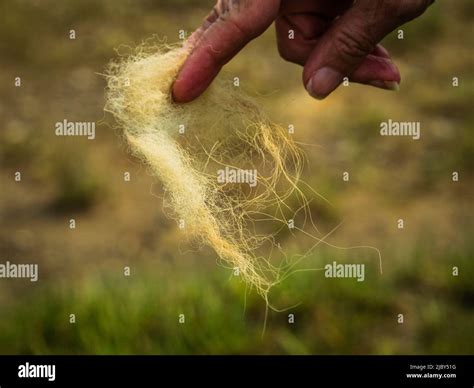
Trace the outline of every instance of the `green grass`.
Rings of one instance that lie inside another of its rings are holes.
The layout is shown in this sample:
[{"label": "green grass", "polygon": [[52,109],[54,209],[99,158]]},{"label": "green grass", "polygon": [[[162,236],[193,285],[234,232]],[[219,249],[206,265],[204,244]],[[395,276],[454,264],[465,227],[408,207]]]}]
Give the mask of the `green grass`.
[{"label": "green grass", "polygon": [[[270,312],[265,335],[261,337],[264,321],[265,303],[260,297],[250,293],[244,305],[245,286],[223,269],[187,271],[171,273],[174,267],[163,266],[159,269],[136,267],[130,277],[100,273],[88,275],[86,279],[45,286],[38,284],[38,289],[22,296],[4,310],[0,326],[0,346],[2,353],[47,354],[243,354],[259,353],[307,354],[424,353],[470,353],[473,336],[469,329],[474,323],[472,311],[474,267],[469,254],[459,252],[443,257],[435,257],[429,265],[423,258],[430,253],[420,248],[409,265],[381,275],[370,265],[366,281],[358,283],[350,279],[325,279],[322,272],[296,274],[271,294],[271,302],[281,307],[301,303],[285,312]],[[453,277],[446,261],[460,266],[460,277]],[[397,324],[398,313],[404,313],[405,324]],[[295,314],[295,324],[288,324],[289,313]],[[76,323],[69,324],[70,313],[76,314]],[[179,314],[185,314],[185,324],[178,323]],[[325,262],[327,255],[310,259]]]}]

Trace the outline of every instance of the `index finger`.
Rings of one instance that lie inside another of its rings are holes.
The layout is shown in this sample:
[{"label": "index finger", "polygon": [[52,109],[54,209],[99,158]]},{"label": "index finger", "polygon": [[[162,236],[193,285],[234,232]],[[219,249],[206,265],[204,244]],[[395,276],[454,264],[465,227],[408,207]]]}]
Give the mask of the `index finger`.
[{"label": "index finger", "polygon": [[258,1],[246,0],[220,0],[205,20],[203,24],[190,38],[189,43],[192,47],[191,52],[180,71],[172,89],[172,95],[175,102],[185,103],[191,101],[204,92],[224,65],[231,59],[251,40],[258,36],[266,30],[276,17],[279,6],[279,0],[262,0]]}]

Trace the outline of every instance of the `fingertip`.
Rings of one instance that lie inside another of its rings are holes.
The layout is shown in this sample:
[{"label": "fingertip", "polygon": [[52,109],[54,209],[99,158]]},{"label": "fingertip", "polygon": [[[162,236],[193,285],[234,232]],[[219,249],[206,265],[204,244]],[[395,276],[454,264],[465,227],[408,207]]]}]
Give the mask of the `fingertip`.
[{"label": "fingertip", "polygon": [[201,84],[200,80],[191,72],[190,74],[186,75],[185,69],[182,69],[173,84],[171,90],[171,94],[173,102],[178,103],[187,103],[192,101],[198,97],[204,90],[205,86]]},{"label": "fingertip", "polygon": [[209,54],[209,51],[204,47],[199,47],[187,59],[181,69],[172,87],[172,91],[173,101],[180,103],[185,103],[190,102],[198,97],[207,89],[219,72],[221,67],[217,64]]},{"label": "fingertip", "polygon": [[380,89],[388,90],[396,92],[400,91],[400,86],[399,82],[393,81],[385,81],[376,80],[369,82],[366,84]]},{"label": "fingertip", "polygon": [[319,100],[326,98],[330,94],[343,82],[344,77],[345,76],[338,71],[332,68],[328,67],[323,67],[315,72],[309,79],[305,86],[308,93],[313,97]]},{"label": "fingertip", "polygon": [[209,83],[203,84],[186,84],[177,80],[173,85],[171,91],[171,95],[173,102],[181,104],[188,103],[194,100],[200,96],[206,89]]},{"label": "fingertip", "polygon": [[396,65],[392,60],[372,55],[368,55],[365,59],[350,77],[351,81],[363,84],[371,84],[375,81],[400,83],[401,79],[400,71]]},{"label": "fingertip", "polygon": [[172,101],[179,104],[180,103],[185,103],[190,101],[190,100],[185,91],[183,93],[183,90],[178,86],[176,81],[175,81],[171,89],[171,95]]}]

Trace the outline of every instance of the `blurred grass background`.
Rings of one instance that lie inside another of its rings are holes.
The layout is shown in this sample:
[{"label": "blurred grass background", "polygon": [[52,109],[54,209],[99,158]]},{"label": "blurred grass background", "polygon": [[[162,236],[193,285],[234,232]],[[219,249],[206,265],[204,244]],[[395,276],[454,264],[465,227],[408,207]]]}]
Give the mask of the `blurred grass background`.
[{"label": "blurred grass background", "polygon": [[[283,125],[295,125],[295,139],[303,143],[308,157],[305,180],[333,204],[315,200],[310,205],[318,227],[326,234],[344,219],[344,224],[327,240],[339,246],[372,245],[383,251],[384,275],[378,273],[377,257],[369,250],[343,251],[321,246],[304,265],[316,268],[334,260],[340,262],[367,261],[366,282],[325,279],[321,271],[295,274],[272,294],[272,302],[280,308],[300,304],[284,313],[269,312],[266,335],[260,339],[266,303],[254,294],[245,295],[245,288],[231,272],[216,265],[215,253],[206,249],[190,252],[175,224],[162,215],[160,186],[139,162],[130,157],[113,125],[113,120],[103,114],[105,81],[100,74],[119,46],[136,44],[154,34],[176,42],[179,30],[193,31],[214,4],[206,0],[37,1],[15,0],[0,4],[0,101],[0,262],[40,263],[40,282],[0,279],[0,353],[95,354],[184,354],[249,353],[320,354],[390,354],[473,353],[474,293],[472,182],[474,137],[472,44],[474,9],[473,1],[436,2],[423,17],[404,27],[404,41],[393,34],[384,41],[401,68],[403,79],[399,94],[353,85],[343,87],[323,103],[309,99],[300,82],[301,69],[278,58],[272,29],[246,47],[225,69],[229,80],[238,75],[245,90],[258,94],[272,118]],[[422,122],[422,140],[380,137],[378,123],[387,119]],[[99,121],[95,140],[54,136],[55,121]],[[280,241],[283,248],[299,254],[310,246],[307,240],[287,234]],[[460,78],[460,88],[451,87],[453,76]],[[405,230],[398,230],[396,220],[405,219]],[[22,171],[22,182],[14,182],[14,172]],[[131,277],[123,276],[123,266],[131,266]],[[69,40],[69,29],[76,29],[77,40]],[[13,87],[16,76],[23,78],[21,88]],[[460,182],[452,182],[452,171],[459,171]],[[343,182],[342,172],[350,171],[351,181]],[[123,182],[124,171],[131,172],[131,182]],[[452,277],[452,266],[460,267],[459,277]],[[76,218],[76,230],[69,228],[69,218]],[[398,313],[405,315],[405,324],[397,324]],[[187,317],[184,325],[177,321],[181,312]],[[296,315],[294,324],[287,323],[289,313]],[[76,324],[68,323],[71,313],[76,314]]]}]

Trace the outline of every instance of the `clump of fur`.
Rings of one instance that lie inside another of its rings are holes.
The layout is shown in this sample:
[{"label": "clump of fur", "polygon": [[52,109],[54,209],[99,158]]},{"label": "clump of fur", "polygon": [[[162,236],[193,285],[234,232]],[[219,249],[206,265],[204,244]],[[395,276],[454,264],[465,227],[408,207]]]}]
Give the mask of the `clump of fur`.
[{"label": "clump of fur", "polygon": [[[258,234],[255,224],[263,219],[278,220],[285,224],[286,201],[295,191],[300,199],[305,197],[297,188],[302,162],[300,151],[282,128],[270,122],[255,101],[228,82],[219,77],[203,95],[191,103],[180,105],[172,102],[171,87],[187,55],[186,48],[157,45],[139,47],[132,54],[110,64],[107,73],[107,97],[106,110],[115,116],[134,154],[146,162],[165,187],[165,205],[175,219],[184,221],[185,231],[190,237],[213,248],[223,263],[233,268],[238,267],[241,277],[266,298],[270,287],[278,280],[278,271],[266,257],[259,256],[256,252],[263,242],[272,241],[271,234]],[[227,166],[240,169],[257,169],[258,183],[254,189],[242,184],[221,184],[217,182],[216,171]],[[184,134],[179,133],[180,128],[185,130]]]}]

